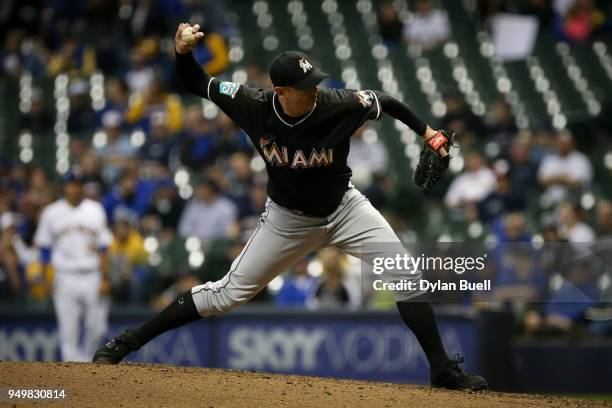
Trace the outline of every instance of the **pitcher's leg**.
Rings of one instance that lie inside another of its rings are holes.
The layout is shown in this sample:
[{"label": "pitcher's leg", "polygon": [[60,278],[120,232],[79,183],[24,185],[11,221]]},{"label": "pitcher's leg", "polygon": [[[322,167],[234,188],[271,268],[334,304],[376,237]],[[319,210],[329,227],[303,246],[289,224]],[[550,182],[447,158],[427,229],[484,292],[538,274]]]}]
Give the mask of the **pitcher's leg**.
[{"label": "pitcher's leg", "polygon": [[[397,255],[409,255],[397,236],[383,216],[366,200],[361,200],[350,209],[350,213],[346,215],[342,223],[333,230],[332,244],[367,263],[372,265],[376,258],[393,258]],[[439,365],[448,359],[441,340],[431,305],[426,302],[419,301],[418,297],[422,292],[416,291],[394,291],[394,295],[400,315],[403,321],[413,332],[419,341],[432,367]],[[386,282],[394,282],[402,279],[417,281],[422,277],[420,271],[410,271],[399,269],[385,269],[381,276]],[[416,301],[408,302],[409,298]]]},{"label": "pitcher's leg", "polygon": [[205,317],[214,314],[222,313],[233,309],[252,298],[274,278],[306,255],[320,246],[321,241],[317,234],[308,234],[288,236],[279,232],[266,223],[262,222],[253,234],[238,257],[234,261],[228,273],[219,281],[206,283],[193,288],[192,293],[194,301],[201,316]]},{"label": "pitcher's leg", "polygon": [[[375,258],[409,255],[384,217],[366,200],[353,193],[353,198],[347,203],[344,213],[339,212],[337,220],[332,222],[330,244],[338,247],[372,265]],[[487,383],[482,377],[468,374],[457,365],[463,360],[449,359],[443,346],[431,304],[420,300],[421,291],[394,292],[398,310],[403,321],[414,334],[424,351],[430,364],[432,385],[438,387],[479,390],[487,387]],[[384,271],[391,282],[401,279],[417,281],[422,277],[420,271],[403,270],[399,268]]]},{"label": "pitcher's leg", "polygon": [[[381,214],[366,200],[359,200],[358,204],[354,205],[341,224],[333,230],[332,244],[371,265],[376,258],[393,258],[398,254],[402,256],[408,253],[391,227]],[[405,324],[412,330],[422,347],[432,367],[437,366],[448,359],[439,334],[431,305],[426,302],[418,302],[418,296],[422,293],[418,291],[411,291],[399,292],[394,291],[394,295],[400,315]],[[392,270],[393,269],[383,271],[382,277],[387,274],[385,281],[393,282],[399,279],[419,280],[421,276],[419,271]],[[407,299],[416,299],[416,302],[408,302]]]},{"label": "pitcher's leg", "polygon": [[135,329],[134,334],[141,346],[163,332],[176,328],[209,315],[222,313],[234,309],[254,296],[270,282],[273,278],[320,245],[316,235],[306,232],[286,236],[262,221],[232,265],[229,272],[219,281],[206,283],[195,287],[177,298],[174,302],[156,316]]},{"label": "pitcher's leg", "polygon": [[[406,255],[411,256],[404,247],[387,221],[372,204],[355,189],[353,196],[346,204],[346,208],[337,215],[337,219],[333,220],[330,235],[329,245],[337,247],[354,256],[371,266],[378,260]],[[421,272],[417,270],[411,270],[400,268],[386,268],[379,278],[386,282],[413,281],[419,287],[418,282],[421,278]],[[394,291],[394,297],[396,301],[402,301],[419,296],[422,292],[418,290]]]},{"label": "pitcher's leg", "polygon": [[[307,225],[310,220],[302,220],[298,217],[279,224],[273,221],[289,215],[278,212],[267,217],[268,212],[263,216],[256,230],[232,265],[229,272],[221,280],[200,285],[183,294],[153,318],[136,328],[127,330],[95,353],[94,362],[117,364],[128,354],[138,349],[152,339],[160,334],[197,320],[203,317],[228,311],[249,300],[276,276],[310,252],[322,246],[325,228],[316,225],[312,226]],[[300,221],[304,221],[304,225],[300,226]]]}]

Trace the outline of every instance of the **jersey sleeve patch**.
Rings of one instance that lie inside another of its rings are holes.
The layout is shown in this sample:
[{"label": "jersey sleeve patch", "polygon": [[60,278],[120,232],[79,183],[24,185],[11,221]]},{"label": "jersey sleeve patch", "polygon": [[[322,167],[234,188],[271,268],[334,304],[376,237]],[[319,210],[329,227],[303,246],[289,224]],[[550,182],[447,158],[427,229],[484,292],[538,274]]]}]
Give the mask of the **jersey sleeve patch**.
[{"label": "jersey sleeve patch", "polygon": [[374,91],[368,90],[353,91],[357,97],[360,104],[363,108],[369,111],[372,116],[376,112],[375,117],[370,117],[370,119],[378,120],[380,116],[381,112],[380,105],[377,96]]},{"label": "jersey sleeve patch", "polygon": [[367,91],[359,90],[361,91],[356,91],[355,94],[358,98],[361,105],[365,108],[369,108],[372,104],[374,102],[374,98],[372,93],[371,91]]},{"label": "jersey sleeve patch", "polygon": [[221,82],[219,85],[219,93],[222,94],[229,96],[230,96],[233,100],[236,95],[240,87],[240,85],[236,83],[232,82]]}]

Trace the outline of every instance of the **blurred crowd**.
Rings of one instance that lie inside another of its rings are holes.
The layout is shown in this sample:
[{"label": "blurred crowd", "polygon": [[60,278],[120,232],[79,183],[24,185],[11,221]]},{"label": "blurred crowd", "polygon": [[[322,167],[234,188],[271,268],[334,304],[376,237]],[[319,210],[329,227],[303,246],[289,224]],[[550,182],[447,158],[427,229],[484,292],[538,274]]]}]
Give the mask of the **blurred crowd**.
[{"label": "blurred crowd", "polygon": [[608,307],[612,298],[612,268],[608,260],[612,249],[612,195],[608,186],[612,171],[612,165],[601,165],[597,149],[609,150],[611,145],[610,130],[600,129],[592,134],[592,138],[583,138],[579,149],[577,137],[568,129],[556,130],[546,127],[520,130],[515,126],[510,107],[504,100],[497,100],[483,121],[472,113],[463,100],[452,92],[445,96],[448,111],[441,121],[441,127],[457,130],[463,167],[440,196],[448,216],[445,220],[465,232],[458,233],[450,228],[443,240],[469,242],[487,242],[494,246],[487,271],[476,275],[474,279],[492,279],[493,290],[487,294],[479,294],[470,301],[493,301],[497,304],[510,302],[520,318],[516,325],[520,330],[532,334],[564,333],[589,327],[596,333],[612,333],[609,317],[606,323],[588,321],[586,317],[601,307]]},{"label": "blurred crowd", "polygon": [[[173,31],[180,18],[199,22],[207,37],[194,51],[197,60],[209,74],[229,78],[228,38],[235,28],[227,18],[225,2],[214,0],[199,1],[177,0],[102,1],[90,0],[73,2],[5,1],[0,12],[1,37],[0,68],[4,78],[18,80],[26,73],[32,77],[28,108],[21,108],[19,132],[28,132],[36,142],[55,139],[58,124],[54,112],[54,95],[44,88],[45,79],[68,75],[67,93],[69,108],[65,124],[69,139],[70,166],[78,165],[86,177],[86,197],[102,202],[115,239],[110,248],[112,295],[114,304],[146,304],[161,308],[178,294],[200,282],[222,278],[252,232],[267,201],[264,161],[257,157],[248,137],[221,111],[204,109],[200,102],[184,94],[175,77]],[[48,306],[53,269],[42,269],[32,240],[42,208],[62,196],[62,184],[53,168],[45,168],[38,159],[26,165],[12,157],[0,157],[0,209],[1,229],[0,264],[0,298]],[[331,250],[310,256],[301,266],[310,265],[309,274],[298,266],[286,282],[278,280],[255,299],[291,306],[317,305],[358,307],[359,291],[354,283],[343,283],[344,261]],[[372,144],[378,156],[370,159],[367,146],[359,136],[355,139],[359,179],[371,185],[373,171],[382,172],[386,167],[386,153],[381,142]],[[266,72],[255,62],[246,67],[248,85],[270,87]],[[98,105],[90,77],[95,73],[103,76],[103,103]]]},{"label": "blurred crowd", "polygon": [[[536,16],[542,29],[552,32],[558,40],[581,43],[597,39],[610,38],[612,33],[611,4],[606,0],[523,0],[519,1],[499,0],[474,0],[476,14],[482,23],[489,28],[495,17],[505,13]],[[425,49],[431,49],[445,42],[450,38],[451,30],[448,14],[433,0],[416,0],[410,3],[412,7],[404,12],[398,11],[397,2],[392,0],[384,0],[379,3],[378,16],[380,35],[387,44],[405,43],[418,45]]]},{"label": "blurred crowd", "polygon": [[[195,52],[198,61],[212,74],[223,77],[229,65],[226,39],[234,28],[226,19],[223,2],[179,0],[95,1],[69,2],[6,1],[0,9],[0,20],[3,46],[0,56],[2,75],[17,80],[27,71],[34,76],[30,107],[22,111],[18,127],[36,138],[54,138],[56,122],[50,101],[40,83],[59,74],[68,74],[69,113],[66,121],[71,165],[79,165],[86,176],[86,196],[102,203],[114,235],[111,254],[112,297],[115,304],[145,304],[161,308],[185,290],[201,282],[222,278],[252,232],[267,201],[265,166],[242,131],[225,114],[184,94],[175,77],[173,61],[173,20],[179,16],[201,21],[208,36]],[[435,126],[455,129],[461,149],[448,186],[438,188],[433,197],[424,197],[412,189],[406,200],[401,178],[389,174],[389,152],[374,130],[364,126],[353,138],[349,163],[354,172],[353,183],[384,213],[401,236],[409,239],[492,240],[496,242],[563,242],[583,245],[612,239],[612,198],[603,186],[610,176],[610,169],[595,168],[570,130],[557,131],[549,127],[519,131],[507,102],[499,99],[484,118],[474,115],[458,92],[445,94],[447,113]],[[41,269],[32,241],[41,210],[63,193],[55,169],[0,156],[0,298],[47,306],[54,271]],[[360,263],[332,248],[310,255],[270,284],[254,301],[274,302],[280,307],[336,308],[389,307],[393,303],[379,294],[365,296],[360,287]],[[409,26],[401,24],[387,2],[380,2],[381,35],[388,41],[417,41],[431,48],[449,38],[448,17],[428,0],[417,0],[415,17]],[[534,268],[505,268],[489,299],[467,299],[501,301],[518,292],[527,304],[541,298],[542,288],[551,286],[559,271],[536,273]],[[568,311],[546,306],[527,308],[524,330],[535,332],[550,326],[568,331],[596,301],[576,304]],[[265,70],[253,63],[246,69],[248,85],[270,87]],[[103,73],[104,99],[100,106],[92,102],[90,74]],[[604,291],[605,278],[591,275],[588,283]],[[458,225],[459,236],[447,226]],[[599,137],[609,143],[609,133]]]}]

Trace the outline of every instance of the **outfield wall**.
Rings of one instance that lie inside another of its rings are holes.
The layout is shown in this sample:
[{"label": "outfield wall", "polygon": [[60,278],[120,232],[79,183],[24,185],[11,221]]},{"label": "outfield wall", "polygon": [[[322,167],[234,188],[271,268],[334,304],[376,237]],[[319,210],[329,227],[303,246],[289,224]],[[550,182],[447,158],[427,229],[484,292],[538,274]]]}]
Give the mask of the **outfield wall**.
[{"label": "outfield wall", "polygon": [[[128,361],[266,371],[271,372],[424,384],[428,382],[428,366],[424,355],[411,332],[407,330],[395,312],[335,312],[281,311],[251,307],[245,307],[232,313],[203,320],[162,335],[129,357]],[[558,392],[612,392],[612,340],[590,345],[577,345],[575,341],[558,340],[548,348],[541,340],[512,340],[512,317],[502,312],[475,313],[469,308],[439,309],[438,316],[443,340],[450,354],[459,353],[465,357],[467,370],[485,374],[495,389]],[[27,310],[11,311],[0,311],[0,361],[46,361],[59,359],[59,343],[53,313]],[[113,310],[109,335],[139,323],[151,316],[150,310]]]}]

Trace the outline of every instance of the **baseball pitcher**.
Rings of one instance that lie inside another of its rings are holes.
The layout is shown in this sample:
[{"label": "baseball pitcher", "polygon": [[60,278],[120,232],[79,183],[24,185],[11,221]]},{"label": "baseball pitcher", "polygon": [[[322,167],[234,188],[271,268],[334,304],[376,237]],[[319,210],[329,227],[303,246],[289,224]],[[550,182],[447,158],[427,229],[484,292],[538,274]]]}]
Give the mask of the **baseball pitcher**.
[{"label": "baseball pitcher", "polygon": [[[97,352],[94,358],[95,362],[118,363],[125,356],[161,333],[204,317],[229,311],[249,300],[275,277],[310,252],[329,246],[334,246],[369,263],[376,257],[406,253],[400,241],[385,219],[350,182],[351,170],[347,165],[350,137],[366,121],[379,119],[384,113],[400,120],[424,138],[426,153],[422,155],[415,181],[422,190],[429,190],[448,167],[451,138],[446,132],[433,130],[414,115],[406,105],[383,92],[369,90],[319,89],[318,84],[328,76],[317,68],[305,54],[295,51],[283,52],[271,62],[269,73],[274,88],[270,90],[248,88],[237,83],[223,82],[210,76],[199,67],[191,53],[194,42],[204,38],[198,27],[184,23],[179,25],[175,40],[176,66],[183,85],[193,94],[212,101],[245,131],[264,160],[269,178],[267,204],[256,229],[228,272],[221,280],[194,287],[149,321],[116,337]],[[467,374],[459,365],[461,358],[449,358],[443,348],[430,302],[419,301],[420,292],[395,292],[397,306],[402,319],[413,332],[424,350],[430,364],[432,385],[445,388],[479,390],[488,387],[483,377]],[[391,271],[391,280],[419,280],[421,272]]]}]

